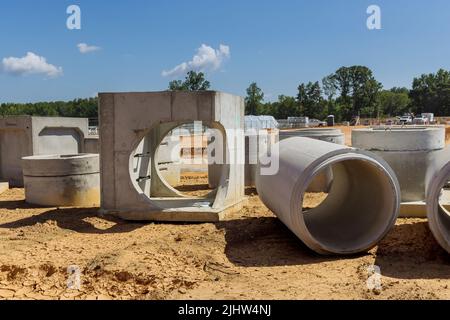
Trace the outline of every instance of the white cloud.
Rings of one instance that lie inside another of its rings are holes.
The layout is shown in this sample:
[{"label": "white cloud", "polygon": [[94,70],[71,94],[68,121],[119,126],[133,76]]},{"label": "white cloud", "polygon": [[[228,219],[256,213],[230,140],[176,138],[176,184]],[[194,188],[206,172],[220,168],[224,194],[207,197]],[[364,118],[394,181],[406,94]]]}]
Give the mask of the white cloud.
[{"label": "white cloud", "polygon": [[79,43],[77,46],[80,52],[80,53],[84,54],[101,50],[101,48],[97,46],[92,46],[85,43]]},{"label": "white cloud", "polygon": [[32,52],[28,52],[27,55],[21,58],[13,57],[3,58],[2,63],[4,72],[15,75],[43,74],[44,74],[50,77],[56,77],[62,75],[63,71],[62,67],[58,67],[54,65],[47,63],[46,58],[35,54]]},{"label": "white cloud", "polygon": [[197,52],[194,56],[191,61],[184,62],[176,66],[172,69],[168,71],[164,70],[161,74],[165,77],[170,76],[178,76],[185,73],[189,71],[213,71],[218,70],[226,59],[230,58],[230,46],[220,44],[219,49],[215,49],[207,45],[203,44],[197,50]]}]

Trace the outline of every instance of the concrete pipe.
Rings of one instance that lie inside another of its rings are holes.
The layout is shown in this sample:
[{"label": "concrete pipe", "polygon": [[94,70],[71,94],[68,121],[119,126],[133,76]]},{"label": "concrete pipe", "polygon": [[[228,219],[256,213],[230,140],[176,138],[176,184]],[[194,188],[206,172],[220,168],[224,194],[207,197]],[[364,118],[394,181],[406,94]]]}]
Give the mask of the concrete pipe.
[{"label": "concrete pipe", "polygon": [[[345,144],[345,136],[343,132],[339,129],[327,128],[320,128],[316,129],[304,129],[284,131],[280,131],[280,141],[286,139],[293,137],[303,137],[343,145]],[[311,183],[308,188],[307,192],[328,192],[331,186],[333,175],[330,167],[319,174]]]},{"label": "concrete pipe", "polygon": [[75,206],[79,207],[84,206],[88,207],[100,205],[100,189],[99,158],[99,154],[81,154],[79,155],[64,155],[34,156],[22,158],[26,202],[33,204],[45,206]]},{"label": "concrete pipe", "polygon": [[352,146],[358,148],[374,152],[388,162],[396,174],[400,184],[402,195],[402,202],[408,202],[423,201],[425,198],[425,177],[427,169],[437,153],[445,148],[445,127],[437,126],[430,127],[422,126],[411,127],[376,127],[365,129],[354,129],[352,132]]},{"label": "concrete pipe", "polygon": [[308,129],[288,130],[280,131],[279,135],[279,139],[282,140],[287,139],[293,137],[306,137],[314,139],[342,145],[346,144],[345,143],[345,136],[343,132],[339,129],[323,128],[316,129]]},{"label": "concrete pipe", "polygon": [[438,243],[450,254],[450,206],[448,205],[450,192],[449,186],[450,176],[450,148],[446,148],[437,155],[431,164],[427,172],[426,202],[428,222],[431,230]]},{"label": "concrete pipe", "polygon": [[[400,190],[398,182],[393,171],[385,161],[371,153],[331,143],[304,138],[290,138],[280,142],[278,151],[274,153],[273,158],[279,157],[279,169],[277,175],[256,175],[256,184],[259,196],[266,206],[274,212],[281,221],[311,249],[321,254],[351,254],[368,250],[384,237],[393,226],[397,218],[400,204]],[[302,207],[306,191],[309,185],[318,174],[329,167],[333,169],[333,183],[326,199],[317,207],[309,210]]]}]

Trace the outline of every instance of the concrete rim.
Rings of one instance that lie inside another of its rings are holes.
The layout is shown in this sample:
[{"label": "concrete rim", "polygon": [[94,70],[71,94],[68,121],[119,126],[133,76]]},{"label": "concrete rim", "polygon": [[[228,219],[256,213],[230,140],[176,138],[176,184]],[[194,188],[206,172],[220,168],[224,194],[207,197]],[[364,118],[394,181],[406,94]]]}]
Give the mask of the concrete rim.
[{"label": "concrete rim", "polygon": [[79,154],[75,155],[44,155],[24,157],[22,159],[23,176],[36,177],[53,177],[73,175],[92,174],[97,174],[100,172],[99,165],[99,154]]},{"label": "concrete rim", "polygon": [[[291,199],[291,212],[295,213],[291,220],[306,234],[301,236],[302,241],[309,247],[317,252],[324,254],[353,254],[367,250],[375,246],[393,227],[398,217],[400,206],[400,189],[399,184],[394,172],[384,160],[377,156],[369,152],[353,149],[345,149],[325,155],[314,162],[307,168],[302,176],[308,178],[304,180],[299,178],[293,190],[293,196]],[[362,161],[376,168],[386,176],[392,190],[392,205],[390,219],[386,221],[375,239],[368,241],[356,247],[345,250],[325,244],[315,237],[310,231],[305,220],[302,206],[305,193],[309,185],[317,174],[330,165],[341,163],[351,160]],[[300,205],[297,204],[299,199],[301,199]]]},{"label": "concrete rim", "polygon": [[91,154],[85,153],[83,154],[78,154],[58,155],[43,155],[31,156],[23,157],[22,160],[27,160],[40,161],[50,160],[54,161],[61,160],[82,159],[94,158],[98,157],[98,154]]},{"label": "concrete rim", "polygon": [[427,197],[426,201],[428,222],[430,228],[435,238],[444,250],[450,253],[450,229],[446,229],[442,220],[441,221],[441,216],[448,215],[448,221],[446,222],[450,224],[450,216],[447,210],[443,208],[439,202],[440,194],[442,189],[449,179],[450,177],[450,162],[449,162],[436,174],[435,174],[428,187]]}]

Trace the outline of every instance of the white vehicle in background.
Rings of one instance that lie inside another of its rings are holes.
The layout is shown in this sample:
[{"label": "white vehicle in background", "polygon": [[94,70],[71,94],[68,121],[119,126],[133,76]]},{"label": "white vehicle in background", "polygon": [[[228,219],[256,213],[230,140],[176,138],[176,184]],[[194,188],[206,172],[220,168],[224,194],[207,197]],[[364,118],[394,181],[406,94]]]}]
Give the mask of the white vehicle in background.
[{"label": "white vehicle in background", "polygon": [[309,119],[308,126],[309,127],[325,127],[327,126],[327,122],[318,120],[319,119]]},{"label": "white vehicle in background", "polygon": [[398,118],[397,123],[397,124],[402,125],[408,125],[412,124],[413,120],[411,116],[409,115],[403,115],[403,116]]},{"label": "white vehicle in background", "polygon": [[423,115],[419,116],[418,116],[413,119],[413,124],[416,125],[427,125],[429,124],[429,120],[428,118],[423,116]]},{"label": "white vehicle in background", "polygon": [[428,124],[433,124],[435,123],[434,114],[432,113],[422,113],[421,115],[422,117],[427,119],[428,120]]}]

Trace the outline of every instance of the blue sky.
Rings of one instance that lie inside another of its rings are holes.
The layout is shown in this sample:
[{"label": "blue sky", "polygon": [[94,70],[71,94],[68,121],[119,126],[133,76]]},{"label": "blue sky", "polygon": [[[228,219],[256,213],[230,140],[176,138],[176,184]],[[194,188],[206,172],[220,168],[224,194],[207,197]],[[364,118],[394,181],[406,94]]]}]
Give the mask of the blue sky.
[{"label": "blue sky", "polygon": [[[0,5],[0,102],[27,102],[71,99],[91,96],[100,91],[153,91],[166,89],[169,81],[180,76],[161,74],[186,61],[188,68],[204,67],[214,89],[242,95],[250,82],[256,81],[264,91],[268,100],[273,100],[280,94],[295,95],[297,86],[302,82],[319,80],[342,66],[361,64],[371,68],[376,78],[387,88],[394,86],[410,86],[414,76],[436,71],[440,68],[450,69],[450,1],[446,0],[277,0],[229,0],[225,1],[187,0],[129,0],[125,1],[87,0],[78,1],[54,0],[1,0]],[[381,8],[382,29],[369,31],[366,26],[367,6],[375,4]],[[81,8],[81,30],[67,30],[67,7],[73,3]],[[189,64],[203,43],[206,47],[210,60]],[[29,71],[26,57],[28,52],[32,52],[40,65]],[[83,54],[77,46],[81,43],[100,48]],[[39,57],[47,59],[44,63]]]}]

